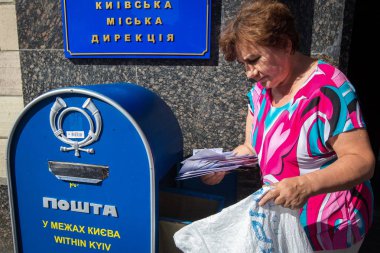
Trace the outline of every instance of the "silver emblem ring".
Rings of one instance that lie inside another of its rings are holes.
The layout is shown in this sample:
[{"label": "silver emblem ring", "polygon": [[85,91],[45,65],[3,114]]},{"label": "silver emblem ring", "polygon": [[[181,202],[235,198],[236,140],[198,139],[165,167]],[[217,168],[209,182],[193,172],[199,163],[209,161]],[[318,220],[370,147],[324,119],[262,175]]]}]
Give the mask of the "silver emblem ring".
[{"label": "silver emblem ring", "polygon": [[[58,127],[57,131],[62,131],[60,132],[64,133],[62,127],[62,122],[63,118],[68,112],[75,111],[82,113],[86,118],[89,124],[90,128],[89,133],[95,133],[94,132],[94,125],[92,119],[83,109],[75,107],[71,107],[64,109],[59,115],[57,122],[57,127]],[[63,134],[59,137],[63,138],[65,143],[67,144],[74,145],[74,143],[76,143],[80,146],[85,143],[86,143],[90,140],[91,136],[92,135],[88,134],[86,138],[83,140],[79,142],[72,141],[72,140],[68,138]]]}]

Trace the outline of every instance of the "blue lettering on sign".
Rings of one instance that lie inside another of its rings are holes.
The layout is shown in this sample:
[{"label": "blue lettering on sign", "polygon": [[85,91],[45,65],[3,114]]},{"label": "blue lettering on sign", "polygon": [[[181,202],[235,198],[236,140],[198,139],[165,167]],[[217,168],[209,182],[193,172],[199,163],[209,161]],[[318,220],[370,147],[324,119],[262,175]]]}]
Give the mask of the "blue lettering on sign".
[{"label": "blue lettering on sign", "polygon": [[65,56],[69,58],[195,58],[206,59],[210,57],[211,0],[193,0],[189,1],[175,0],[159,1],[155,0],[137,1],[102,1],[90,0],[86,1],[62,0],[63,31]]}]

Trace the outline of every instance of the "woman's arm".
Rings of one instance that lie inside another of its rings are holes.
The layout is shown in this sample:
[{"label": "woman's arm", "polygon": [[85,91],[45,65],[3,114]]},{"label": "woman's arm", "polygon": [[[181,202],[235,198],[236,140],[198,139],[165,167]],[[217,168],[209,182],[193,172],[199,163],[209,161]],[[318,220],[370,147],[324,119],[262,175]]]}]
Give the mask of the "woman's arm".
[{"label": "woman's arm", "polygon": [[236,155],[251,155],[255,154],[255,153],[252,146],[251,134],[252,130],[253,116],[249,109],[248,110],[246,119],[245,134],[245,139],[244,143],[235,148],[233,151]]},{"label": "woman's arm", "polygon": [[[246,118],[245,139],[244,143],[235,148],[233,151],[236,155],[242,155],[251,154],[249,155],[255,154],[252,147],[251,140],[251,132],[252,128],[253,116],[249,109],[248,110],[247,116]],[[202,181],[206,184],[213,185],[220,183],[223,179],[226,173],[227,172],[216,172],[218,173],[209,174],[201,177]]]},{"label": "woman's arm", "polygon": [[337,136],[330,138],[329,143],[336,153],[338,158],[336,162],[331,165],[327,171],[323,169],[319,171],[305,175],[311,182],[311,189],[314,196],[321,193],[333,192],[341,190],[350,189],[356,185],[372,177],[374,173],[375,162],[375,158],[372,150],[367,132],[364,128],[340,134]]},{"label": "woman's arm", "polygon": [[357,129],[349,132],[342,133],[329,139],[328,143],[337,154],[337,160],[329,166],[323,169],[297,177],[284,179],[274,185],[274,189],[268,192],[261,200],[258,204],[263,205],[270,200],[274,200],[275,204],[294,209],[302,207],[310,196],[313,196],[318,194],[350,189],[356,185],[372,177],[374,172],[375,158],[370,143],[366,129]]}]

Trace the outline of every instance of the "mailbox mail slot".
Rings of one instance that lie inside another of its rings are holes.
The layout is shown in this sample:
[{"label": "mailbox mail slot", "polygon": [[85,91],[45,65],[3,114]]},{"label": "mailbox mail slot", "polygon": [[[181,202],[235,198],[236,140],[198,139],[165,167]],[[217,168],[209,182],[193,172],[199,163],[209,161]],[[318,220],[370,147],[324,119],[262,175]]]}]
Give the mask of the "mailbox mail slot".
[{"label": "mailbox mail slot", "polygon": [[181,161],[183,147],[181,130],[175,117],[170,109],[159,96],[145,88],[133,84],[122,83],[106,85],[96,85],[57,89],[44,94],[28,104],[16,122],[9,139],[7,155],[8,174],[15,252],[128,252],[157,252],[158,186],[160,181],[170,169]]}]

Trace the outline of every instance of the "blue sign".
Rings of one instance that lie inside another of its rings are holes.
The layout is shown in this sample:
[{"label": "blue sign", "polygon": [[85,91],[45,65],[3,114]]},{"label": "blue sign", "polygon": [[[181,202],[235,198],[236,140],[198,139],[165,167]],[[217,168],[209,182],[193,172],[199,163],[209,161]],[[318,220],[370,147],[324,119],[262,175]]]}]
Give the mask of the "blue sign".
[{"label": "blue sign", "polygon": [[144,0],[117,1],[79,0],[62,0],[63,33],[65,57],[70,58],[193,58],[206,59],[210,58],[211,0]]},{"label": "blue sign", "polygon": [[182,136],[178,122],[168,106],[154,93],[142,87],[131,84],[113,84],[58,89],[47,93],[32,101],[25,109],[17,121],[9,139],[8,150],[8,176],[11,199],[13,229],[15,241],[15,252],[32,253],[52,252],[57,253],[75,252],[80,253],[96,252],[125,253],[157,253],[158,209],[158,188],[159,182],[171,167],[175,166],[182,158]]}]

